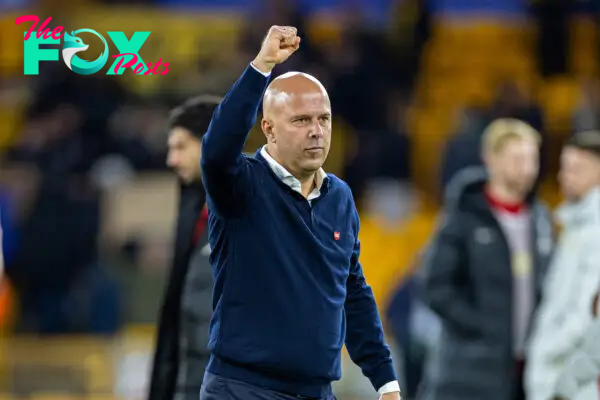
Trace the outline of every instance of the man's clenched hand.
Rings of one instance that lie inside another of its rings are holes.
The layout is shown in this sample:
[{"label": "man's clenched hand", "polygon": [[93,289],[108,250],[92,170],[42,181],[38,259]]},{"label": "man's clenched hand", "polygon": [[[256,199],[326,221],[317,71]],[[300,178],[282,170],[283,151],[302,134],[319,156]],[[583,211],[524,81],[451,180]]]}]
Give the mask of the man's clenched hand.
[{"label": "man's clenched hand", "polygon": [[289,26],[272,26],[269,30],[262,44],[260,51],[252,63],[256,68],[265,73],[270,73],[275,66],[284,62],[299,48],[300,39],[297,35],[297,29]]}]

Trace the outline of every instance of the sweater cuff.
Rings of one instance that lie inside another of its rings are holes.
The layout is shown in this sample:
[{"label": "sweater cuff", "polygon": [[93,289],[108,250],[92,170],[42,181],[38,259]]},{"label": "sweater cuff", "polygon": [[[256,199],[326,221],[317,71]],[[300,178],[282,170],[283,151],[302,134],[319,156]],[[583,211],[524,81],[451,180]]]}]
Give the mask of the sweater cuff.
[{"label": "sweater cuff", "polygon": [[[395,382],[397,386],[398,385],[396,373],[395,372],[391,360],[388,362],[382,363],[374,372],[370,378],[370,380],[373,386],[378,392],[381,390],[386,390],[386,394],[393,391],[392,390],[387,390],[390,386],[387,386]],[[393,390],[395,391],[399,391],[399,386],[397,390]]]},{"label": "sweater cuff", "polygon": [[398,381],[394,381],[387,383],[378,389],[378,393],[381,395],[388,393],[391,393],[400,392],[400,389]]},{"label": "sweater cuff", "polygon": [[251,63],[250,64],[250,65],[253,69],[261,74],[266,77],[269,77],[271,74],[271,72],[266,73],[261,71],[257,68]]}]

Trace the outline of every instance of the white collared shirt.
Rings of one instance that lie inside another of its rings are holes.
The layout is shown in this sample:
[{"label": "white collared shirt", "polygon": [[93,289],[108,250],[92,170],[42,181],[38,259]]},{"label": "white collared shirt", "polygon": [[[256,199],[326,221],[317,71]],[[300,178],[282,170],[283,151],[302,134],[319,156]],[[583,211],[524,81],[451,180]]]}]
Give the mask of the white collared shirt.
[{"label": "white collared shirt", "polygon": [[[265,144],[260,151],[261,156],[267,161],[272,170],[279,179],[293,190],[301,194],[302,194],[301,186],[301,182],[279,163],[271,157],[267,150]],[[321,196],[321,188],[327,177],[327,173],[320,167],[315,178],[315,186],[313,190],[306,199],[310,202],[309,203]]]}]

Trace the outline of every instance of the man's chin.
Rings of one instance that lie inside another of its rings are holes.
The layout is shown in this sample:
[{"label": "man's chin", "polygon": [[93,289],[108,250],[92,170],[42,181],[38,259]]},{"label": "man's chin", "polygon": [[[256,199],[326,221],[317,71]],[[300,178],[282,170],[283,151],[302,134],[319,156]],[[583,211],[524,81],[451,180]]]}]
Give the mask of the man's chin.
[{"label": "man's chin", "polygon": [[306,160],[303,166],[304,167],[303,169],[307,171],[311,171],[315,172],[322,168],[323,164],[324,164],[324,160],[320,159],[313,159],[311,160]]},{"label": "man's chin", "polygon": [[520,184],[514,185],[514,191],[519,194],[520,197],[525,198],[531,193],[533,189],[533,185],[529,183],[522,183],[524,184]]},{"label": "man's chin", "polygon": [[192,183],[191,182],[192,180],[189,175],[181,173],[178,172],[177,174],[179,178],[180,181],[186,184]]}]

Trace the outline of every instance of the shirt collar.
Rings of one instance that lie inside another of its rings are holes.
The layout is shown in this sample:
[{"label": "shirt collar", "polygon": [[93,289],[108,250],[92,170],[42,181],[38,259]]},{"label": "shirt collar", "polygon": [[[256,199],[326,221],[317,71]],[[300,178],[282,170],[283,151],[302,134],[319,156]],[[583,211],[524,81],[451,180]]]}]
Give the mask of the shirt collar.
[{"label": "shirt collar", "polygon": [[566,225],[577,224],[598,224],[600,220],[600,186],[593,189],[579,201],[575,202],[566,203],[559,207],[556,214],[560,222]]},{"label": "shirt collar", "polygon": [[[265,159],[277,177],[294,190],[301,193],[301,182],[295,177],[286,169],[274,159],[270,155],[267,150],[267,146],[266,145],[261,148],[260,152],[261,156]],[[323,184],[327,178],[327,175],[323,168],[319,168],[315,177],[315,188],[313,192],[318,192],[319,194]]]}]

